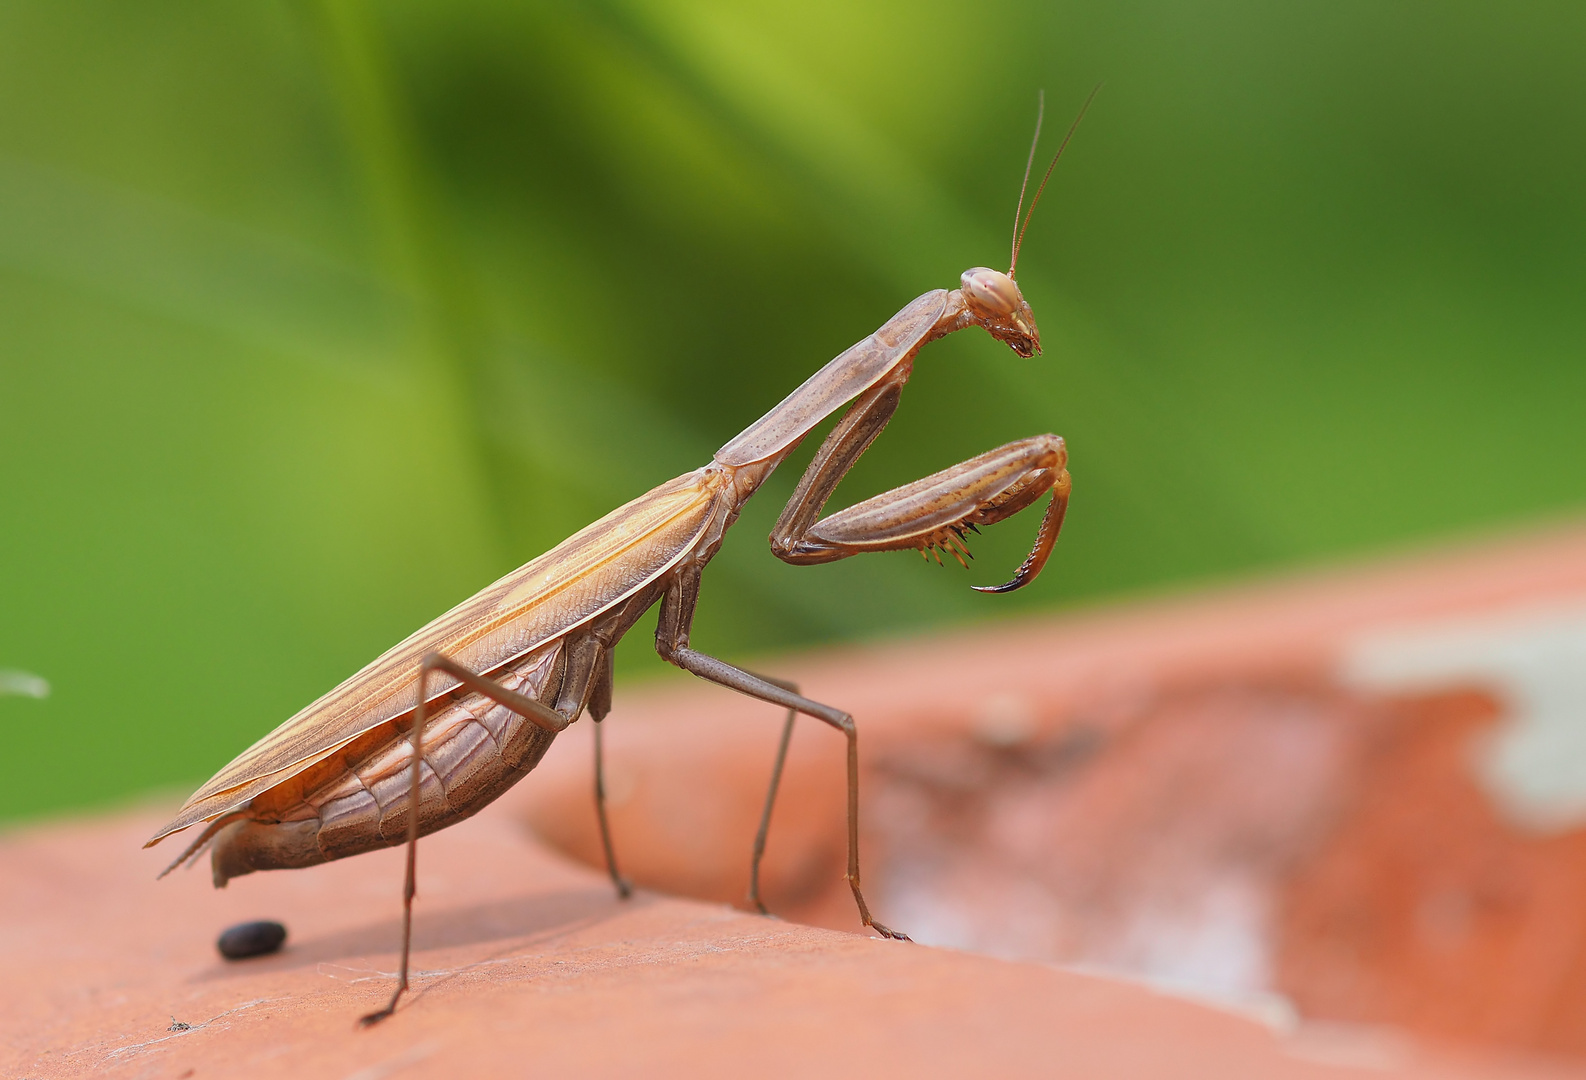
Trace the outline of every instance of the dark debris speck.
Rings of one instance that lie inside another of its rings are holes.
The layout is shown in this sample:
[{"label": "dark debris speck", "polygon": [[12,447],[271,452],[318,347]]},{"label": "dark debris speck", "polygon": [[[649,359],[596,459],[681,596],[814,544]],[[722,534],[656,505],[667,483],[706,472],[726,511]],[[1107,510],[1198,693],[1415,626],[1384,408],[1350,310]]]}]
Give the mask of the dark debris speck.
[{"label": "dark debris speck", "polygon": [[217,947],[222,956],[229,960],[238,960],[271,954],[279,950],[287,937],[286,928],[278,922],[263,920],[235,925],[225,930],[218,939]]}]

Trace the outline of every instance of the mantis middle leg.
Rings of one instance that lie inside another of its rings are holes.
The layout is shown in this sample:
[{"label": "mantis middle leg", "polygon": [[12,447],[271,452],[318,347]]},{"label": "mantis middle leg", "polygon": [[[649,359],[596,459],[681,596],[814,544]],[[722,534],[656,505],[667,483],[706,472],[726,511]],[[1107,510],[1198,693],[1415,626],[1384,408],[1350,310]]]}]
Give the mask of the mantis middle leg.
[{"label": "mantis middle leg", "polygon": [[[1008,592],[1028,584],[1042,569],[1060,530],[1071,486],[1063,440],[1052,434],[1016,441],[823,518],[818,516],[843,477],[880,434],[895,412],[910,370],[905,368],[859,397],[822,444],[770,535],[774,553],[793,564],[825,563],[865,552],[908,549],[949,551],[964,563],[963,530],[1000,521],[1027,507],[1047,491],[1054,493],[1034,547],[1011,581],[1001,586],[977,587],[984,592]],[[803,710],[842,729],[850,738],[849,816],[850,880],[863,920],[888,936],[898,936],[872,922],[858,883],[857,838],[857,762],[852,721],[845,713],[828,716],[793,703],[796,687],[737,669],[686,648],[698,586],[697,573],[681,583],[675,598],[670,592],[657,631],[658,648],[666,658],[698,675],[789,708],[757,835],[751,871],[750,901],[761,911],[758,872],[796,713]],[[793,693],[781,698],[764,691],[775,685]]]},{"label": "mantis middle leg", "polygon": [[[760,914],[770,914],[760,894],[760,869],[766,847],[770,822],[793,733],[797,710],[789,707],[782,731],[770,781],[755,839],[752,853],[750,879],[747,900]],[[781,681],[767,678],[768,681],[797,693],[797,686]]]},{"label": "mantis middle leg", "polygon": [[[909,940],[907,936],[874,920],[861,891],[858,846],[858,775],[857,730],[850,714],[823,704],[690,647],[689,635],[698,595],[700,576],[698,567],[679,570],[663,597],[656,635],[656,649],[664,659],[700,677],[750,696],[821,720],[844,733],[847,740],[847,805],[848,847],[847,877],[863,924],[888,938]],[[777,775],[779,779],[782,757],[779,753]]]},{"label": "mantis middle leg", "polygon": [[[789,708],[785,719],[771,776],[752,850],[749,886],[746,901],[761,914],[770,914],[761,896],[760,887],[760,870],[766,848],[770,822],[789,750],[797,714],[797,709]],[[794,693],[800,690],[796,683],[759,673],[745,673]]]},{"label": "mantis middle leg", "polygon": [[[598,827],[608,872],[616,888],[619,899],[629,899],[632,894],[632,884],[619,872],[607,812],[603,744],[603,721],[611,706],[613,649],[606,647],[601,650],[596,671],[588,697],[588,711],[594,722],[594,788]],[[765,850],[770,820],[789,747],[797,710],[789,709],[785,721],[767,795],[754,842],[747,902],[761,914],[769,914],[760,894],[759,873]],[[757,678],[797,693],[798,685],[774,677],[752,673]],[[568,710],[577,708],[577,702],[570,697],[565,701],[558,700],[556,707],[562,714],[573,715]]]}]

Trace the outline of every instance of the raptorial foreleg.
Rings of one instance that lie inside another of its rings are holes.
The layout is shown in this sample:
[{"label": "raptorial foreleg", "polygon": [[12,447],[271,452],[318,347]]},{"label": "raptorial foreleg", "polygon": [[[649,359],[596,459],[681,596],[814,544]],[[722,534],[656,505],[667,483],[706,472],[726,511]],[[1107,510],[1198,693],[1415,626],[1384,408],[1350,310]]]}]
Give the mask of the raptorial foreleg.
[{"label": "raptorial foreleg", "polygon": [[861,553],[910,549],[951,554],[967,566],[968,549],[964,533],[1003,520],[1028,506],[1049,490],[1053,495],[1033,549],[1012,580],[1003,585],[977,587],[980,591],[1008,592],[1031,582],[1044,566],[1060,530],[1071,487],[1064,441],[1056,435],[1041,435],[1013,442],[921,479],[876,496],[824,518],[803,522],[798,514],[787,514],[772,538],[773,551],[785,561],[799,565],[830,562]]}]

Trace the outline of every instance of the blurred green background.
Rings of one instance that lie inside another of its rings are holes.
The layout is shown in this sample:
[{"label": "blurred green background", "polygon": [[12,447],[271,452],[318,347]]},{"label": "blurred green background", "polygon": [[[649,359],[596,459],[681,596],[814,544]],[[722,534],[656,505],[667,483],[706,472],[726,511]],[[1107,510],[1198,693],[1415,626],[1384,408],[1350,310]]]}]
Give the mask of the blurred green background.
[{"label": "blurred green background", "polygon": [[[897,420],[841,490],[836,506],[1024,435],[1053,430],[1069,438],[1076,495],[1057,556],[1036,586],[1004,599],[965,587],[1006,578],[1035,535],[1034,513],[983,537],[970,575],[903,554],[797,569],[773,559],[763,540],[813,444],[761,493],[708,573],[695,642],[726,656],[981,621],[1170,583],[1327,558],[1489,523],[1573,513],[1586,501],[1586,141],[1586,10],[1581,5],[1140,0],[1126,4],[601,2],[9,2],[0,7],[0,667],[46,677],[51,696],[0,695],[0,819],[110,801],[157,786],[185,788],[418,625],[627,498],[698,464],[816,368],[910,300],[976,264],[1002,266],[1038,88],[1048,92],[1048,153],[1093,83],[1107,81],[1030,230],[1019,277],[1041,323],[1047,354],[1027,363],[982,335],[957,335],[924,353]],[[642,627],[618,660],[624,683],[656,671]]]}]

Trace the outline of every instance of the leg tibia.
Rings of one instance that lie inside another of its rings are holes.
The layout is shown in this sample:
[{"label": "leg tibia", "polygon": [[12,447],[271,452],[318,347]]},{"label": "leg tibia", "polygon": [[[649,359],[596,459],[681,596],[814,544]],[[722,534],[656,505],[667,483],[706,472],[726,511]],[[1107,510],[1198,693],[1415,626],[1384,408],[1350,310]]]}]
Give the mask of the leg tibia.
[{"label": "leg tibia", "polygon": [[796,564],[827,562],[866,552],[913,549],[924,550],[949,542],[965,528],[998,522],[1031,504],[1047,491],[1066,480],[1066,450],[1062,439],[1051,434],[1016,441],[914,482],[866,500],[815,523],[801,535],[774,538],[773,548],[779,557]]}]

